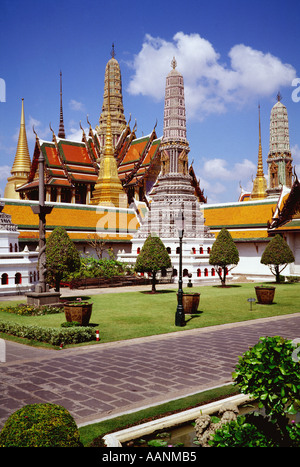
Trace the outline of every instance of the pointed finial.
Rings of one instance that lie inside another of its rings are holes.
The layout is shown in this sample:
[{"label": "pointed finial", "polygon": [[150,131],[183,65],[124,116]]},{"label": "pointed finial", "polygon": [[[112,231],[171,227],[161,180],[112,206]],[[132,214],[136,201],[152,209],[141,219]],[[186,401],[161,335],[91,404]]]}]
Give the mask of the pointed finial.
[{"label": "pointed finial", "polygon": [[65,133],[63,117],[63,113],[62,98],[62,73],[60,70],[60,119],[58,135],[59,138],[66,138]]},{"label": "pointed finial", "polygon": [[174,56],[172,62],[171,60],[171,65],[174,70],[175,70],[175,69],[177,65],[177,63],[175,58]]},{"label": "pointed finial", "polygon": [[115,58],[116,53],[115,55],[114,43],[112,43],[112,47],[111,54],[112,58]]},{"label": "pointed finial", "polygon": [[277,96],[277,100],[279,103],[282,99],[282,96],[279,91],[277,95],[276,98]]}]

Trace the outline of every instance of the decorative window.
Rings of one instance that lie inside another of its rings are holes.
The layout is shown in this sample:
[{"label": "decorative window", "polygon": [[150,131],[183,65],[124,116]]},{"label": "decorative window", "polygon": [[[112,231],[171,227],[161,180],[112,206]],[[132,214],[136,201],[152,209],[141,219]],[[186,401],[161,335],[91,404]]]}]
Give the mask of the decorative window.
[{"label": "decorative window", "polygon": [[22,283],[22,278],[21,273],[16,273],[15,276],[15,284],[18,285]]},{"label": "decorative window", "polygon": [[7,273],[3,273],[1,277],[1,285],[8,285],[8,275]]}]

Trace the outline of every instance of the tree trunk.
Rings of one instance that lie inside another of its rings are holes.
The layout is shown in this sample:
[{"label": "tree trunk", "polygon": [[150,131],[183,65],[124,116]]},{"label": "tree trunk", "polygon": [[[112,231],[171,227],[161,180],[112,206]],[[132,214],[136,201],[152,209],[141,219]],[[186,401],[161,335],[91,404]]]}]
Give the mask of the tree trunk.
[{"label": "tree trunk", "polygon": [[280,278],[279,265],[276,265],[275,267],[276,279],[276,283],[280,284],[278,283],[280,283]]},{"label": "tree trunk", "polygon": [[60,290],[60,283],[61,279],[60,275],[58,276],[56,276],[55,279],[55,292],[59,292]]},{"label": "tree trunk", "polygon": [[156,272],[152,272],[152,293],[156,293],[156,286],[155,288],[156,280]]},{"label": "tree trunk", "polygon": [[221,276],[221,283],[222,287],[225,287],[226,283],[226,267],[224,267],[226,266],[222,267]]}]

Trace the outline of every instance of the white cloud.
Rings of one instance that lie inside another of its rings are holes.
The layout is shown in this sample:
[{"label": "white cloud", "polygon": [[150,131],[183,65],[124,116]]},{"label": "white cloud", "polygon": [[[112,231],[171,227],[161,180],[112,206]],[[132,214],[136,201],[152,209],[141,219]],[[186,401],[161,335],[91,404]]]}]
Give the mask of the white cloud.
[{"label": "white cloud", "polygon": [[11,176],[11,166],[5,165],[1,166],[0,167],[0,180],[7,180],[8,177]]},{"label": "white cloud", "polygon": [[256,167],[254,163],[247,159],[245,159],[241,162],[236,163],[231,167],[228,168],[228,162],[224,159],[219,158],[216,158],[205,161],[203,168],[203,174],[205,178],[211,179],[228,180],[228,181],[249,179],[256,174]]},{"label": "white cloud", "polygon": [[293,160],[293,165],[294,167],[298,178],[300,178],[300,148],[297,144],[292,147],[291,148],[291,152]]},{"label": "white cloud", "polygon": [[197,178],[200,178],[200,185],[202,189],[204,188],[209,203],[216,203],[223,202],[227,198],[226,193],[230,193],[232,202],[232,194],[235,190],[237,201],[241,191],[241,187],[246,191],[251,191],[253,186],[252,180],[256,175],[257,168],[254,163],[247,159],[244,159],[240,162],[235,163],[231,166],[225,159],[219,158],[214,158],[209,160],[205,160],[203,165],[198,171]]},{"label": "white cloud", "polygon": [[[79,128],[71,127],[69,131],[67,133],[67,139],[69,139],[73,141],[82,141],[82,136],[83,134],[81,128]],[[88,134],[89,130],[89,128],[84,128],[85,133]]]},{"label": "white cloud", "polygon": [[[48,126],[44,126],[41,122],[30,115],[27,122],[26,127],[26,133],[28,142],[36,140],[35,139],[35,135],[33,131],[33,127],[39,138],[44,139],[52,139],[51,133],[49,125]],[[19,133],[19,129],[18,132],[17,139],[19,134]]]},{"label": "white cloud", "polygon": [[84,104],[80,102],[75,100],[76,99],[71,99],[69,103],[69,107],[73,110],[76,111],[83,111],[85,109]]},{"label": "white cloud", "polygon": [[190,118],[202,119],[208,114],[225,112],[229,103],[241,105],[249,100],[274,94],[283,86],[289,86],[296,75],[296,71],[291,65],[282,63],[280,59],[268,53],[264,53],[243,44],[234,45],[228,54],[229,60],[229,65],[224,64],[224,60],[216,51],[211,43],[197,34],[186,34],[179,32],[174,35],[173,41],[167,41],[159,37],[155,38],[147,33],[141,50],[134,58],[132,65],[134,72],[128,87],[128,92],[134,95],[141,94],[159,100],[164,98],[165,78],[170,70],[170,63],[174,55],[178,64],[177,68],[183,75],[185,83],[185,93],[187,113]]}]

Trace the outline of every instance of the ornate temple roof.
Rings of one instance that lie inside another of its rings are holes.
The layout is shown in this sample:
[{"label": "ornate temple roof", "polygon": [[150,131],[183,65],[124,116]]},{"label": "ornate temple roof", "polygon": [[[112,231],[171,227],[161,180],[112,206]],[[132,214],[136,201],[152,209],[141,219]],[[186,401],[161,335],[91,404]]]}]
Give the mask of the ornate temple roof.
[{"label": "ornate temple roof", "polygon": [[[55,206],[47,216],[46,229],[46,238],[50,235],[53,229],[58,226],[63,226],[67,231],[71,239],[76,242],[89,241],[92,235],[96,233],[100,235],[102,239],[106,239],[110,241],[129,242],[139,225],[134,209],[112,208],[108,206],[102,207],[90,205],[80,205],[68,203],[50,203]],[[18,231],[20,232],[19,241],[28,243],[38,241],[39,237],[39,225],[38,216],[32,212],[31,206],[38,203],[37,201],[17,200],[5,200],[5,205],[2,211],[11,216],[13,220],[18,226]]]},{"label": "ornate temple roof", "polygon": [[274,230],[278,231],[289,231],[294,230],[300,231],[300,183],[296,174],[295,175],[295,179],[291,189],[284,187],[282,189],[281,194],[278,200],[276,208],[274,211],[272,220],[269,224],[269,230],[271,234]]},{"label": "ornate temple roof", "polygon": [[265,198],[265,200],[249,201],[230,203],[223,203],[212,205],[203,205],[205,224],[210,227],[211,232],[216,234],[224,227],[228,229],[235,241],[259,241],[268,239],[268,223],[272,218],[278,200]]}]

